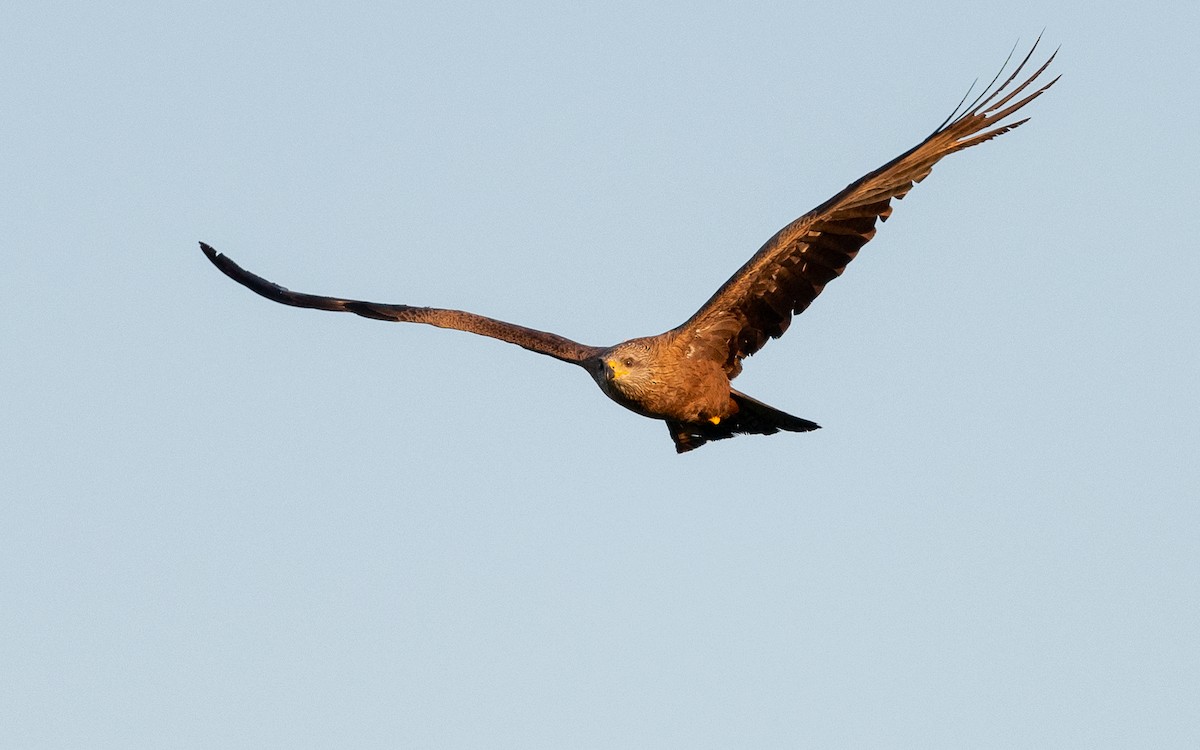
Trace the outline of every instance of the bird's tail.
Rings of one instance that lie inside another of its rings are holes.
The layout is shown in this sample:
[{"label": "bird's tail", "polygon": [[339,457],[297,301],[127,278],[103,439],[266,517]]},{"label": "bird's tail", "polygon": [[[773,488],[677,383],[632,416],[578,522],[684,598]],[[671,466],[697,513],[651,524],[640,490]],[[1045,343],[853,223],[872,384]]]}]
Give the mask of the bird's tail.
[{"label": "bird's tail", "polygon": [[729,438],[739,434],[774,434],[780,431],[803,432],[819,429],[819,425],[814,422],[785,413],[737,391],[731,391],[731,396],[738,407],[738,412],[716,424],[706,423],[684,423],[672,421],[667,422],[677,453],[690,451],[710,441]]}]

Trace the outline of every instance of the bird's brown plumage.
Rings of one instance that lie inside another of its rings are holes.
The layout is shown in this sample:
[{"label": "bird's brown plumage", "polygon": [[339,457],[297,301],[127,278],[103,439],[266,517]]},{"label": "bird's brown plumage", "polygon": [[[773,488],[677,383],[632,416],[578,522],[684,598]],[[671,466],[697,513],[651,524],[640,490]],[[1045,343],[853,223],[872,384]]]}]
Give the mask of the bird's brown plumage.
[{"label": "bird's brown plumage", "polygon": [[553,334],[462,311],[341,299],[294,292],[250,273],[202,242],[201,247],[211,262],[231,278],[268,299],[292,306],[348,312],[379,320],[423,323],[492,337],[586,368],[608,396],[635,412],[666,421],[678,453],[738,434],[772,434],[781,430],[800,432],[818,428],[815,423],[781,412],[730,388],[730,381],[740,373],[743,360],[786,331],[793,316],[807,308],[828,282],[838,277],[892,211],[891,200],[903,198],[944,156],[997,137],[1027,121],[1003,121],[1047,90],[1058,78],[1034,87],[1054,58],[1054,53],[1029,76],[1015,84],[1037,47],[1037,43],[999,86],[1000,73],[976,100],[957,110],[918,145],[861,178],[776,233],[683,325],[659,335],[626,341],[612,347],[587,346]]},{"label": "bird's brown plumage", "polygon": [[[716,337],[727,347],[726,370],[732,379],[740,372],[741,360],[759,351],[769,338],[779,338],[787,329],[794,314],[802,313],[830,281],[838,277],[862,247],[875,235],[877,221],[886,221],[892,212],[891,199],[902,199],[945,156],[996,137],[1023,124],[1028,119],[1002,124],[1002,120],[1045,92],[1057,77],[1013,103],[1050,66],[1054,53],[1026,80],[1009,89],[1034,54],[1036,43],[1000,87],[989,88],[961,114],[955,113],[918,145],[847,186],[837,194],[779,231],[677,331],[704,339]],[[712,335],[704,329],[728,321]]]}]

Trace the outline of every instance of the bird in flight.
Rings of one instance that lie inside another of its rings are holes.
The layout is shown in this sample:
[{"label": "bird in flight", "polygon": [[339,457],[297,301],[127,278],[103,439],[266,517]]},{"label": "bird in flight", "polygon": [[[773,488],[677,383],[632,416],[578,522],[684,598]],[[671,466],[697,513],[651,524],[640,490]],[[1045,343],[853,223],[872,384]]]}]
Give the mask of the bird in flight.
[{"label": "bird in flight", "polygon": [[1036,41],[1025,57],[1001,83],[1008,62],[976,99],[967,104],[970,91],[945,121],[916,146],[859,179],[776,233],[683,324],[660,335],[631,339],[609,347],[584,345],[557,335],[458,310],[350,300],[294,292],[247,271],[203,242],[201,248],[209,260],[229,277],[269,300],[297,307],[349,312],[377,320],[420,323],[492,337],[584,368],[609,398],[640,415],[665,421],[678,454],[739,434],[774,434],[780,431],[803,432],[818,429],[817,423],[782,412],[732,388],[731,381],[741,372],[743,360],[786,331],[793,315],[803,312],[830,281],[835,280],[891,213],[891,200],[903,198],[943,157],[991,139],[1023,124],[1028,118],[1012,121],[1009,117],[1050,88],[1058,79],[1037,83],[1054,58],[1054,53],[1028,77],[1018,80],[1037,48]]}]

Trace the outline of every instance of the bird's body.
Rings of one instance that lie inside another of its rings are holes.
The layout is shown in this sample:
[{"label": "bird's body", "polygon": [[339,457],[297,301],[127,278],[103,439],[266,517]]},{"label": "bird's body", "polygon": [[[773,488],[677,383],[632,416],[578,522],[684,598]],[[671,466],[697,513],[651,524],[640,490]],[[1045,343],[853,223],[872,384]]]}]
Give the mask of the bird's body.
[{"label": "bird's body", "polygon": [[731,389],[729,378],[717,362],[692,351],[686,344],[686,336],[665,336],[634,339],[607,350],[599,357],[600,365],[593,375],[604,392],[612,399],[643,416],[687,422],[702,422],[730,417],[737,409],[730,396]]},{"label": "bird's body", "polygon": [[519,326],[463,311],[349,300],[293,292],[244,270],[202,242],[205,255],[224,273],[259,294],[280,303],[301,307],[348,312],[380,320],[423,323],[493,337],[585,368],[608,397],[636,413],[666,422],[679,453],[737,434],[772,434],[781,430],[797,432],[818,429],[816,423],[781,412],[733,389],[730,382],[740,373],[743,360],[786,331],[793,315],[802,312],[832,279],[838,277],[891,211],[891,200],[902,198],[946,155],[983,142],[1025,123],[1025,119],[1005,124],[1001,121],[1048,89],[1057,77],[1015,102],[1011,102],[1047,69],[1054,55],[1024,81],[1010,87],[1033,54],[1033,49],[999,87],[990,86],[960,114],[959,109],[919,145],[860,179],[778,232],[685,323],[661,335],[632,339],[610,347],[586,346],[557,335]]}]

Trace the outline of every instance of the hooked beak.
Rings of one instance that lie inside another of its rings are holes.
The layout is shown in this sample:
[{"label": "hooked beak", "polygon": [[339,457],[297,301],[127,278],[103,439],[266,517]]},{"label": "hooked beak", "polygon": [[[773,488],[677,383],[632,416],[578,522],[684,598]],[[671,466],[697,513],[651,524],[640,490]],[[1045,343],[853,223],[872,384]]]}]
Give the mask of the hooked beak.
[{"label": "hooked beak", "polygon": [[605,368],[604,372],[607,380],[612,381],[620,378],[628,374],[629,370],[624,367],[623,364],[615,359],[609,359],[604,362]]}]

